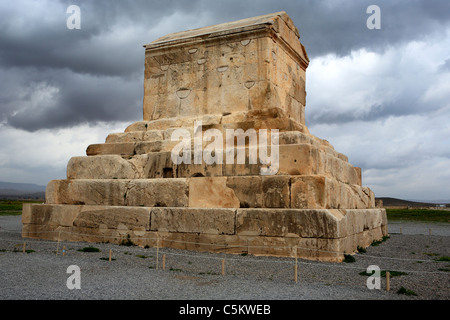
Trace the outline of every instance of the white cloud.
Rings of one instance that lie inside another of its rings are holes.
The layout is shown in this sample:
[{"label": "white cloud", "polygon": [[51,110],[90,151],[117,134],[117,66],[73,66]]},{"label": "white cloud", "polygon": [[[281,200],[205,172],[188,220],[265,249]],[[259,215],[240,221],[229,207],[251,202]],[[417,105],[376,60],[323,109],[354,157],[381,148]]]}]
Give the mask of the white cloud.
[{"label": "white cloud", "polygon": [[374,114],[390,115],[422,113],[436,110],[448,104],[450,93],[449,87],[450,73],[439,73],[450,52],[450,32],[443,33],[443,38],[432,38],[427,41],[414,41],[395,47],[391,47],[384,52],[370,52],[363,48],[352,52],[349,56],[340,57],[329,55],[318,57],[312,60],[307,72],[307,116],[312,122],[323,121],[328,122],[331,118],[346,122],[350,119],[363,119]]},{"label": "white cloud", "polygon": [[[389,196],[410,199],[437,200],[450,199],[450,187],[448,183],[450,174],[450,92],[450,73],[442,71],[442,65],[448,57],[448,44],[440,44],[441,39],[432,38],[427,42],[412,42],[390,49],[383,53],[374,53],[361,49],[348,56],[340,57],[329,55],[318,58],[311,62],[308,80],[307,124],[311,132],[319,137],[330,141],[337,150],[347,155],[351,163],[363,168],[363,183],[371,187],[378,196]],[[450,37],[447,31],[446,38],[450,44]],[[338,115],[345,115],[339,119]]]}]

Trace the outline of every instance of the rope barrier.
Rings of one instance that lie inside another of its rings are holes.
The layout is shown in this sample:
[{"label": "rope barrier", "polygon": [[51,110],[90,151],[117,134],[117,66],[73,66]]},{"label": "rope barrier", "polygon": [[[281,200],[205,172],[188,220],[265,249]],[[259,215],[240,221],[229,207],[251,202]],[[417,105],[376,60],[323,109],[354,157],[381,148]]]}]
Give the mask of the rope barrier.
[{"label": "rope barrier", "polygon": [[[264,258],[254,258],[246,257],[244,261],[243,258],[237,258],[227,257],[226,261],[251,262],[258,262],[286,264],[293,264],[293,259],[288,257],[268,259]],[[338,268],[345,269],[361,270],[361,267],[357,267],[346,265],[342,265],[326,263],[301,261],[300,259],[297,263],[302,265],[306,265],[320,267]],[[417,263],[418,262],[435,262],[435,260],[426,260],[410,259],[390,257],[366,255],[367,254],[358,254],[357,258],[365,258],[384,259]],[[182,253],[168,252],[164,250],[164,254],[174,256],[180,256],[204,259],[217,260],[222,260],[222,257],[212,256],[211,255],[205,256]],[[70,243],[73,247],[75,242],[64,240],[59,241],[32,239],[34,240],[26,239],[28,244],[36,243],[37,244],[49,244],[62,243]],[[401,272],[414,273],[449,275],[447,272],[416,270],[396,270]],[[8,242],[12,243],[23,244],[25,240],[0,238],[0,241]],[[326,252],[339,253],[337,252],[329,251],[312,248],[303,248],[310,250],[316,250],[320,252]],[[63,231],[61,229],[61,233],[80,235],[84,234]],[[53,231],[46,231],[34,232],[37,233],[46,233],[50,232],[59,233],[60,231],[51,230]],[[139,239],[146,239],[157,240],[156,236],[149,238],[136,238]],[[248,247],[246,246],[225,246],[226,248],[239,247]],[[192,242],[185,242],[177,240],[176,242],[185,243],[194,243]],[[148,248],[145,250],[152,249],[157,250],[157,248]],[[284,246],[286,247],[276,247],[279,248],[292,248]],[[160,251],[167,248],[158,248]],[[163,241],[170,241],[172,240],[163,239]],[[14,245],[9,245],[8,248],[9,248]],[[302,247],[297,247],[298,249],[302,249]],[[256,247],[264,247],[262,246],[253,246]]]},{"label": "rope barrier", "polygon": [[[239,245],[225,245],[210,243],[194,242],[161,238],[155,237],[125,237],[122,239],[133,240],[150,240],[164,242],[168,242],[185,244],[209,246],[222,248],[226,249],[245,248],[267,248],[269,247],[273,249],[290,249],[292,250],[296,247],[297,249],[317,252],[324,253],[328,253],[341,255],[347,253],[340,251],[333,251],[314,248],[310,248],[298,246],[265,246]],[[26,234],[36,234],[49,233],[66,234],[82,236],[88,236],[92,237],[103,238],[116,239],[122,237],[117,237],[105,235],[94,235],[90,234],[80,233],[58,229],[60,230],[36,231],[30,232],[26,232]],[[411,259],[391,257],[367,255],[368,254],[358,254],[358,257],[366,258],[381,259],[393,260],[402,261],[425,262],[434,262],[434,260],[427,260]],[[2,231],[11,232],[15,232],[12,230],[1,229]],[[43,240],[39,240],[41,244],[44,243]],[[18,234],[22,236],[21,232],[16,234]],[[9,241],[6,239],[0,239],[2,240]],[[16,240],[22,242],[24,240]]]}]

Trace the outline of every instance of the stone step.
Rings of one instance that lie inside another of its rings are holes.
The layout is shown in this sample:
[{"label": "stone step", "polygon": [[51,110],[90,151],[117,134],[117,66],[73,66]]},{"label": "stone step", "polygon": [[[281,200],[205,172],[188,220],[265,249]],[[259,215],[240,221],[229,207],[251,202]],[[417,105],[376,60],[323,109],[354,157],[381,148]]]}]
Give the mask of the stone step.
[{"label": "stone step", "polygon": [[[202,164],[194,164],[194,153],[191,148],[191,164],[184,163],[176,164],[172,159],[172,153],[168,151],[150,152],[137,155],[102,155],[83,157],[75,157],[70,160],[67,167],[67,178],[72,179],[107,179],[120,178],[124,179],[181,178],[186,178],[196,176],[234,176],[263,174],[266,168],[272,166],[272,174],[285,175],[304,175],[319,174],[335,178],[339,181],[350,184],[361,185],[361,169],[353,166],[344,159],[336,157],[331,153],[307,143],[291,144],[279,145],[278,150],[279,157],[277,166],[275,159],[267,164],[262,164],[258,148],[235,148],[233,161],[227,161],[227,156],[223,153],[222,164],[207,164],[203,158]],[[254,162],[250,164],[250,153],[254,156]],[[267,154],[271,155],[269,147]],[[245,158],[239,158],[240,153]],[[117,144],[118,148],[123,144]]]},{"label": "stone step", "polygon": [[299,131],[308,133],[307,127],[290,118],[283,109],[276,107],[255,110],[251,110],[244,112],[241,111],[223,114],[206,114],[188,117],[188,116],[181,117],[165,118],[156,120],[144,121],[138,121],[128,126],[124,132],[159,130],[165,130],[171,128],[193,128],[196,121],[201,121],[203,126],[221,126],[232,129],[239,128],[245,129],[252,128],[256,130],[261,129],[279,129],[280,131]]},{"label": "stone step", "polygon": [[38,204],[24,204],[22,219],[22,237],[67,241],[108,242],[120,244],[124,240],[131,239],[135,244],[193,250],[262,255],[288,256],[293,257],[297,246],[297,257],[325,261],[342,261],[343,255],[355,252],[358,246],[365,247],[387,235],[387,222],[385,209],[321,210],[305,209],[245,209],[175,208],[171,207],[159,208],[112,206]]},{"label": "stone step", "polygon": [[[164,151],[170,151],[176,143],[174,145],[171,138],[174,131],[180,128],[170,128],[172,129],[161,130],[135,131],[119,133],[113,133],[109,134],[105,141],[106,144],[119,143],[137,143],[134,145],[145,152],[134,151],[137,154],[142,153]],[[290,144],[294,144],[307,143],[324,150],[345,161],[349,161],[345,155],[334,150],[334,148],[325,140],[320,139],[312,135],[298,131],[284,131],[279,133],[279,145]],[[224,146],[226,142],[226,129],[214,126],[216,127],[203,127],[203,132],[211,128],[219,130],[221,132]],[[181,128],[188,131],[192,140],[190,145],[194,145],[194,128]],[[90,150],[90,155],[95,155],[102,154],[102,150],[98,148],[98,151]],[[267,140],[270,144],[271,135],[271,131],[267,130]],[[210,143],[210,141],[202,141],[202,146],[204,147]],[[247,146],[249,143],[249,139],[247,137],[244,142]],[[178,142],[178,137],[174,135],[174,139]],[[257,139],[259,139],[259,132],[257,132]]]},{"label": "stone step", "polygon": [[47,185],[46,194],[46,202],[50,204],[76,204],[122,206],[165,207],[218,208],[310,208],[314,209],[325,208],[375,208],[375,201],[373,193],[369,188],[342,183],[333,178],[317,175],[307,175],[291,176],[287,175],[267,176],[252,176],[176,178],[170,179],[93,179],[53,180]]},{"label": "stone step", "polygon": [[[170,151],[180,142],[181,138],[176,133],[174,136],[174,141],[172,141],[172,135],[176,129],[183,129],[191,141],[191,146],[194,146],[194,127],[185,127],[181,128],[173,128],[161,130],[135,131],[109,134],[104,143],[90,145],[86,151],[87,156],[115,154],[126,156],[131,156],[135,154],[140,154],[152,152],[159,152]],[[281,131],[278,135],[278,145],[293,144],[299,144],[306,143],[333,155],[334,156],[348,162],[348,158],[343,154],[338,152],[325,140],[320,139],[310,134],[299,131]],[[254,144],[258,144],[260,139],[260,133],[258,130],[248,131],[249,128],[243,128],[239,127],[233,128],[226,128],[221,124],[217,125],[202,125],[203,132],[200,138],[203,149],[215,139],[205,139],[205,131],[209,129],[214,129],[220,133],[222,138],[222,146],[226,146],[227,136],[227,130],[230,129],[235,136],[243,135],[243,144],[248,145],[250,140],[249,136],[253,136]],[[270,144],[271,138],[271,130],[267,130],[267,143]],[[241,143],[238,138],[234,138],[234,145]]]}]

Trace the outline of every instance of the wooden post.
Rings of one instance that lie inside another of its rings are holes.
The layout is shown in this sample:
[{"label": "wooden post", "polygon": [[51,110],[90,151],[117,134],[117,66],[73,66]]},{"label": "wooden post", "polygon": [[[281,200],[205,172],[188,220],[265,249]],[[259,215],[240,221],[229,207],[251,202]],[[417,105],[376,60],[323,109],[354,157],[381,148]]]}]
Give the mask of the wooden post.
[{"label": "wooden post", "polygon": [[297,248],[296,246],[294,247],[295,253],[295,258],[294,275],[294,279],[297,284],[298,280],[298,263],[297,252]]},{"label": "wooden post", "polygon": [[24,242],[23,245],[23,253],[27,252],[26,251],[26,242]]},{"label": "wooden post", "polygon": [[390,289],[390,273],[388,270],[386,273],[386,291],[388,291],[389,293]]},{"label": "wooden post", "polygon": [[61,230],[59,230],[58,237],[57,247],[56,252],[56,257],[58,254],[59,248],[60,238]]},{"label": "wooden post", "polygon": [[112,251],[110,248],[109,253],[109,262],[113,261],[112,260]]},{"label": "wooden post", "polygon": [[156,268],[158,271],[158,265],[159,267],[158,261],[159,263],[158,259],[159,253],[159,237],[157,233],[157,246],[156,261]]},{"label": "wooden post", "polygon": [[400,234],[402,234],[402,227],[400,227]]},{"label": "wooden post", "polygon": [[166,255],[164,254],[163,253],[162,260],[162,269],[165,270]]},{"label": "wooden post", "polygon": [[225,274],[225,261],[226,260],[222,259],[222,276],[226,275]]},{"label": "wooden post", "polygon": [[430,237],[432,234],[432,229],[430,227],[429,232]]}]

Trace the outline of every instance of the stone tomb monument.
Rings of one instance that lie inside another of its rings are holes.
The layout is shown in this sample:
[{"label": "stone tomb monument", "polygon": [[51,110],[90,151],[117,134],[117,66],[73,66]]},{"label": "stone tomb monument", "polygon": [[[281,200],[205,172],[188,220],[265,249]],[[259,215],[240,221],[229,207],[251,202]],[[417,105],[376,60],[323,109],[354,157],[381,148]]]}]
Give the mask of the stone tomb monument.
[{"label": "stone tomb monument", "polygon": [[[329,143],[310,134],[305,124],[305,74],[309,60],[296,27],[285,11],[253,18],[167,35],[145,46],[145,67],[143,120],[132,124],[122,133],[111,133],[102,144],[89,145],[86,156],[72,158],[67,165],[67,179],[50,181],[46,188],[46,204],[23,204],[23,237],[56,240],[118,243],[128,239],[136,244],[192,250],[277,256],[290,256],[323,261],[343,261],[343,255],[355,252],[358,246],[365,247],[387,235],[386,210],[375,207],[374,193],[361,184],[361,169],[351,165],[346,156],[336,151]],[[278,155],[269,163],[251,158],[255,149],[261,151],[262,147],[254,141],[255,136],[260,141],[268,140],[267,154]],[[214,163],[207,163],[203,152],[213,140],[224,146],[223,154],[218,148],[213,149]],[[175,155],[186,156],[184,163],[174,161],[174,150],[182,141],[174,136],[181,128],[188,140]],[[229,132],[236,133],[231,138],[232,152],[226,148],[225,140]],[[214,138],[207,140],[207,131],[215,133]]]}]

